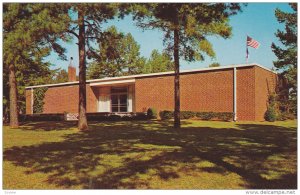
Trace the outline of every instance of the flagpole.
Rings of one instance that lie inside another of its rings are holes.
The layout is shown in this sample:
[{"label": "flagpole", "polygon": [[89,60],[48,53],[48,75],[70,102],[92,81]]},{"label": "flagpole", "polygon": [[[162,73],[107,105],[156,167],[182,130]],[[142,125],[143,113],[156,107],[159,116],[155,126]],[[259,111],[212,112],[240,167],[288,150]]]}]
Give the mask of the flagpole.
[{"label": "flagpole", "polygon": [[246,35],[246,64],[248,64],[249,51],[248,50],[248,42],[247,44],[248,39],[248,35]]},{"label": "flagpole", "polygon": [[246,53],[247,51],[246,60],[246,64],[248,64],[248,57],[249,53],[248,50],[248,46],[246,46]]}]

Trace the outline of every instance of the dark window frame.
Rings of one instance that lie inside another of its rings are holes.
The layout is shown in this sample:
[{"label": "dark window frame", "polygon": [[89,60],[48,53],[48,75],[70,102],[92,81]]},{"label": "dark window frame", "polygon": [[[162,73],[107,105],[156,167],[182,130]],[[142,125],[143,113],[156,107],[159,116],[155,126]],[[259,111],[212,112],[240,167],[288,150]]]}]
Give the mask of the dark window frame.
[{"label": "dark window frame", "polygon": [[[128,87],[111,87],[110,100],[111,98],[111,112],[120,112],[120,113],[124,112],[128,112]],[[121,103],[121,96],[123,96],[126,95],[126,103]],[[113,96],[116,96],[117,98],[117,103],[115,104],[113,104]],[[125,108],[123,111],[122,108]],[[116,107],[117,109],[117,110],[115,109]]]}]

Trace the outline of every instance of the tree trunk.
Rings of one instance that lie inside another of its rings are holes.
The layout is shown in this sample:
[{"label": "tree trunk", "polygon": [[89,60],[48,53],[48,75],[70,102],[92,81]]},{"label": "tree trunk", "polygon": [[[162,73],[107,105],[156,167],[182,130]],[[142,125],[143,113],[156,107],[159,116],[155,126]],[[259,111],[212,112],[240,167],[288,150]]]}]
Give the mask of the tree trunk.
[{"label": "tree trunk", "polygon": [[17,103],[17,86],[15,74],[15,66],[12,64],[10,64],[9,67],[9,88],[10,94],[9,98],[10,104],[10,127],[13,128],[18,128],[19,126],[18,112]]},{"label": "tree trunk", "polygon": [[88,128],[86,113],[86,73],[85,54],[85,30],[84,17],[84,13],[81,9],[78,12],[78,16],[79,36],[78,40],[79,50],[79,114],[78,129],[81,130],[87,130]]},{"label": "tree trunk", "polygon": [[180,128],[181,124],[180,123],[180,85],[179,64],[179,36],[178,21],[176,21],[176,25],[174,31],[174,56],[175,68],[174,87],[175,88],[174,93],[175,104],[174,115],[174,128]]}]

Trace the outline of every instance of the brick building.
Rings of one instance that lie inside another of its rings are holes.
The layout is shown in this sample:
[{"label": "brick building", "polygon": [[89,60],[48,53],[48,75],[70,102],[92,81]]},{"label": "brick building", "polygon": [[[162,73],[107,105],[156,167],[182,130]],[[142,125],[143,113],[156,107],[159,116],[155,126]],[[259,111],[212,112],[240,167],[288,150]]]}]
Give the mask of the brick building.
[{"label": "brick building", "polygon": [[[180,71],[180,84],[181,106],[181,111],[218,112],[231,112],[236,113],[236,120],[260,121],[264,120],[264,114],[267,108],[268,95],[275,91],[277,80],[277,74],[258,64],[248,64],[246,65],[238,65]],[[144,112],[150,107],[159,110],[173,110],[174,106],[174,72],[163,72],[161,73],[156,73],[88,80],[86,85],[87,95],[87,112],[115,112],[119,113],[128,112]],[[44,113],[61,113],[65,112],[78,113],[78,81],[76,81],[76,72],[74,67],[69,67],[69,82],[56,84],[43,85],[26,87],[26,114],[33,114],[33,92],[36,88],[43,87],[47,87],[44,100]]]}]

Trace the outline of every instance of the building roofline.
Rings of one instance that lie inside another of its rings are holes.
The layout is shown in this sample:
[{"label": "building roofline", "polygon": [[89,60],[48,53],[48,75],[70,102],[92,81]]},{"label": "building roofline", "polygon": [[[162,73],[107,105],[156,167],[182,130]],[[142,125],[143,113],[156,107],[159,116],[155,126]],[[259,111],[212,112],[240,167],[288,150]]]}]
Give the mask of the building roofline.
[{"label": "building roofline", "polygon": [[[192,73],[197,72],[207,71],[220,70],[224,70],[234,68],[239,68],[255,66],[259,67],[266,70],[274,73],[277,74],[276,72],[257,63],[252,63],[250,64],[244,64],[232,65],[216,67],[201,68],[197,69],[184,70],[180,71],[180,74]],[[146,74],[132,75],[128,76],[112,77],[104,77],[106,78],[88,80],[86,81],[87,85],[88,83],[103,82],[108,81],[123,80],[125,81],[129,79],[136,78],[150,77],[157,76],[171,75],[174,74],[174,71],[169,71],[167,72],[163,72]],[[75,81],[73,82],[68,82],[53,84],[48,84],[32,86],[25,87],[25,89],[30,89],[42,87],[46,87],[65,86],[77,84],[79,83],[79,81]]]}]

